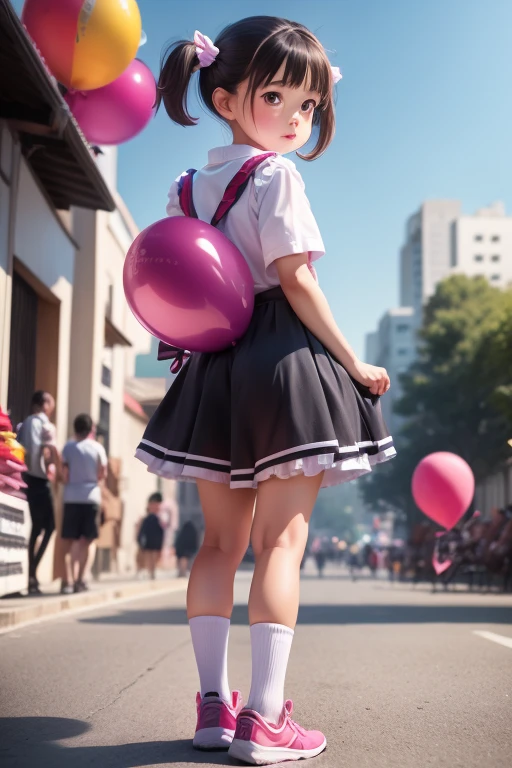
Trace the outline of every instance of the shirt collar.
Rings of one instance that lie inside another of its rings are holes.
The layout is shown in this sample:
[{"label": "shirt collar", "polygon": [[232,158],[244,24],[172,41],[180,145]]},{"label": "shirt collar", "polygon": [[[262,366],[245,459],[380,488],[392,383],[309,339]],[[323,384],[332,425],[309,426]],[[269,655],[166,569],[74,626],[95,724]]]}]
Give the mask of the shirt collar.
[{"label": "shirt collar", "polygon": [[250,145],[236,144],[231,144],[231,145],[215,148],[208,151],[208,164],[211,165],[220,164],[232,160],[251,157],[266,153],[271,150],[260,150]]}]

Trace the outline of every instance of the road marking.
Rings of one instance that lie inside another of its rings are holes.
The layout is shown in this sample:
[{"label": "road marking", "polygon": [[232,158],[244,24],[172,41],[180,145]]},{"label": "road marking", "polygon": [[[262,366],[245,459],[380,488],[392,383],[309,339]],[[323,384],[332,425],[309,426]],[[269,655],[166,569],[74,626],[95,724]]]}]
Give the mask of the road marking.
[{"label": "road marking", "polygon": [[475,630],[473,632],[474,634],[496,643],[512,649],[512,638],[506,637],[495,633],[484,631]]}]

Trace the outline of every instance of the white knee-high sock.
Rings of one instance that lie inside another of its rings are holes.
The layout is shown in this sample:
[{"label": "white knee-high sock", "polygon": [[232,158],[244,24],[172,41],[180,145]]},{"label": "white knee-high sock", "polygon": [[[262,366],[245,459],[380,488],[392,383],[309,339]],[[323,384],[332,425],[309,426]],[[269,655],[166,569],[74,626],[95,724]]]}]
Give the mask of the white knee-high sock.
[{"label": "white knee-high sock", "polygon": [[247,707],[255,710],[272,723],[277,723],[282,712],[284,701],[284,686],[289,656],[294,634],[293,630],[283,625],[272,623],[259,623],[251,626],[252,670],[251,687]]},{"label": "white knee-high sock", "polygon": [[231,696],[228,682],[227,657],[230,620],[224,617],[214,616],[200,616],[189,620],[193,646],[200,679],[200,688],[201,696],[215,692],[226,702],[231,703]]}]

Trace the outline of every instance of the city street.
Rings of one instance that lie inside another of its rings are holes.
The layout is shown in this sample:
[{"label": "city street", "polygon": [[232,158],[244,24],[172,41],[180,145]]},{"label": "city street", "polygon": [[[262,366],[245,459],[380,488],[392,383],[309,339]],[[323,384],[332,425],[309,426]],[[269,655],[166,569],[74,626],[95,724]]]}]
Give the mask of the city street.
[{"label": "city street", "polygon": [[[499,768],[512,765],[512,600],[510,595],[468,594],[462,586],[457,592],[432,594],[426,585],[390,584],[384,579],[351,581],[344,570],[331,567],[320,581],[309,563],[302,584],[302,606],[290,663],[286,695],[293,697],[298,722],[326,731],[328,750],[310,763],[318,768],[449,766]],[[185,591],[129,602],[28,626],[0,636],[2,692],[1,699],[0,765],[10,766],[129,768],[141,766],[236,765],[225,753],[203,754],[190,748],[195,722],[196,671],[184,612]],[[250,650],[246,603],[251,573],[243,572],[237,577],[236,602],[230,639],[230,683],[247,694],[250,677]]]}]

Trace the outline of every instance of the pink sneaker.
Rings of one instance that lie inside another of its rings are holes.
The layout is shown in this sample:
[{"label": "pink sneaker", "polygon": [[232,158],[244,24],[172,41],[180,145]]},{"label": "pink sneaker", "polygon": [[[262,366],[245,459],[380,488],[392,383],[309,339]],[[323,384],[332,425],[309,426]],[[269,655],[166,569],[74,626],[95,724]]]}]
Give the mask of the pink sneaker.
[{"label": "pink sneaker", "polygon": [[264,765],[294,760],[304,759],[316,756],[326,748],[326,737],[319,731],[307,731],[291,719],[293,705],[291,700],[286,700],[278,726],[271,725],[257,712],[248,708],[242,709],[237,719],[235,735],[229,750],[230,756],[254,765]]},{"label": "pink sneaker", "polygon": [[242,707],[242,699],[240,691],[233,691],[231,707],[217,695],[208,695],[202,698],[199,692],[196,697],[197,713],[197,722],[193,745],[196,749],[205,750],[228,749],[233,739],[235,731],[237,715]]}]

